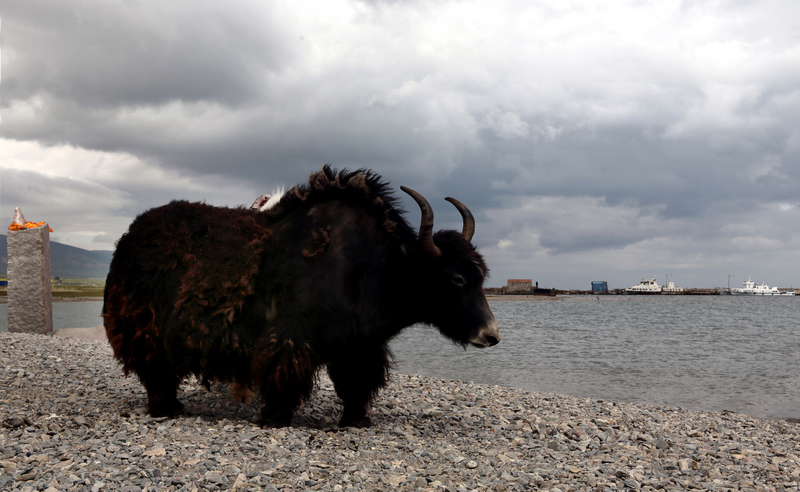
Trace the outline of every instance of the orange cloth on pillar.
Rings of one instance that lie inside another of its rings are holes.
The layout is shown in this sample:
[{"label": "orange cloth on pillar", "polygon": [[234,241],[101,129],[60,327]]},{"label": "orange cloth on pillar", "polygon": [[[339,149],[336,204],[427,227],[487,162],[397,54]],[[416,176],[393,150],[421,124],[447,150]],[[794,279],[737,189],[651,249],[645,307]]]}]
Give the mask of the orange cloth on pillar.
[{"label": "orange cloth on pillar", "polygon": [[[22,225],[15,223],[13,223],[10,225],[8,230],[12,231],[16,231],[26,229],[35,228],[43,226],[47,222],[33,222],[27,221]],[[49,232],[54,232],[52,228],[48,226]]]}]

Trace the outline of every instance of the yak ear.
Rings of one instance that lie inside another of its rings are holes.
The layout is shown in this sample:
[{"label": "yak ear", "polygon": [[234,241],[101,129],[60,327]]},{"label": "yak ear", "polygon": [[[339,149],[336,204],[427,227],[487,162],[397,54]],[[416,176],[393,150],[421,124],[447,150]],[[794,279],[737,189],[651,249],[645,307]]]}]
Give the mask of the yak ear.
[{"label": "yak ear", "polygon": [[267,194],[263,194],[257,198],[250,208],[252,210],[259,210],[270,200],[271,196],[271,195]]}]

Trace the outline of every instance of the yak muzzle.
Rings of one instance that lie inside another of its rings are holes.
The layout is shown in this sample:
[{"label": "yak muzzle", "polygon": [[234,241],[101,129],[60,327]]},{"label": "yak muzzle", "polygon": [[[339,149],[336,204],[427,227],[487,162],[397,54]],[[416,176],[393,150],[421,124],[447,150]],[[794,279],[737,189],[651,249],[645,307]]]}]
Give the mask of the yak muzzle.
[{"label": "yak muzzle", "polygon": [[486,325],[480,328],[476,336],[470,339],[469,343],[475,347],[480,348],[487,348],[495,345],[499,343],[501,338],[496,320],[492,319],[492,321]]}]

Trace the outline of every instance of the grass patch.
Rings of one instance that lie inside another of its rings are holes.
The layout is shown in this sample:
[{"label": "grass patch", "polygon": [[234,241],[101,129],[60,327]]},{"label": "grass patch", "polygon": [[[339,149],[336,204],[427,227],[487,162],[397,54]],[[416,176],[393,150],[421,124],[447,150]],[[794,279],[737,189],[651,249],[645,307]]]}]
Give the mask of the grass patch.
[{"label": "grass patch", "polygon": [[75,291],[71,290],[52,290],[52,297],[67,298],[88,297],[92,297],[103,298],[104,289],[88,289],[84,290]]},{"label": "grass patch", "polygon": [[105,283],[105,279],[54,279],[52,282],[52,293],[53,297],[69,298],[82,297],[103,297]]},{"label": "grass patch", "polygon": [[[81,297],[102,298],[104,294],[105,283],[105,279],[55,279],[51,281],[52,298],[77,298]],[[0,297],[7,297],[7,287],[3,285],[0,289]]]}]

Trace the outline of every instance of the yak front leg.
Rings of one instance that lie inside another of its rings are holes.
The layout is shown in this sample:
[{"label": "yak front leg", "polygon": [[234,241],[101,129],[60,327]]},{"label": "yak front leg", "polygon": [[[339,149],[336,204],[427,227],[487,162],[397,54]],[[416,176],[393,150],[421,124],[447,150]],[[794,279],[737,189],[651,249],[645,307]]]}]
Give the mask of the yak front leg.
[{"label": "yak front leg", "polygon": [[366,427],[372,424],[366,413],[378,391],[386,386],[388,379],[388,370],[390,363],[390,353],[385,345],[361,347],[354,351],[349,351],[328,364],[328,372],[338,395],[343,401],[343,412],[339,423],[339,427]]},{"label": "yak front leg", "polygon": [[318,368],[315,356],[308,346],[304,344],[298,348],[290,339],[278,345],[273,339],[273,344],[258,357],[252,369],[264,403],[262,407],[260,425],[267,427],[282,427],[290,425],[294,410],[308,397],[313,389]]}]

